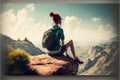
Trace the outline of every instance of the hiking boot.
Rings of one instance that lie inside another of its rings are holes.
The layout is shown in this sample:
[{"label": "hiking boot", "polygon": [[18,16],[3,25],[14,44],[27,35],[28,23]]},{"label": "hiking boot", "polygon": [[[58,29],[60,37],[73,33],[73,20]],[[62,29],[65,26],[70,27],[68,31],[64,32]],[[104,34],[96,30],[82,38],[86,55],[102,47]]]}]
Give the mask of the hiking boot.
[{"label": "hiking boot", "polygon": [[76,58],[74,60],[80,64],[83,64],[83,61],[80,61],[78,57],[74,57]]}]

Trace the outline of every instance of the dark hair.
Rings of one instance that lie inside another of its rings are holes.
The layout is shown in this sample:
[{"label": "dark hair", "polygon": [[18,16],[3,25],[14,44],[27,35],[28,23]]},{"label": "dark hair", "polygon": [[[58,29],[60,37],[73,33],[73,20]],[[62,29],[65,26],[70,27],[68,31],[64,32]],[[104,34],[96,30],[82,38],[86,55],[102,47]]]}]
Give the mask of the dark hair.
[{"label": "dark hair", "polygon": [[56,14],[52,12],[49,13],[50,17],[54,18],[53,19],[54,23],[62,25],[61,24],[61,16],[58,14]]}]

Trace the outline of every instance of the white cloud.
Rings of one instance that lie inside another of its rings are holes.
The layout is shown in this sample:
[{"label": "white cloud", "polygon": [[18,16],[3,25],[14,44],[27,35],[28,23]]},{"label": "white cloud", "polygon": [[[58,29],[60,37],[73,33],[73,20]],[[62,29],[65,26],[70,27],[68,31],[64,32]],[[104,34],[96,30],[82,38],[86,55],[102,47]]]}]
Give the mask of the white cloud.
[{"label": "white cloud", "polygon": [[[65,32],[64,32],[66,37],[66,41],[70,40],[70,39],[74,40],[74,42],[78,43],[75,45],[84,45],[90,43],[98,43],[104,41],[106,41],[115,36],[114,32],[113,34],[113,30],[112,28],[114,27],[109,24],[105,25],[105,27],[102,25],[99,26],[98,30],[90,29],[86,27],[82,26],[81,19],[78,19],[78,18],[74,16],[75,17],[71,16],[72,17],[68,16],[64,18],[66,19],[65,20],[63,28]],[[88,26],[91,27],[93,26]]]},{"label": "white cloud", "polygon": [[32,4],[28,4],[26,7],[32,11],[34,11],[35,7],[34,8],[34,4],[30,3]]},{"label": "white cloud", "polygon": [[[82,20],[77,18],[78,17],[72,16],[66,16],[65,19],[64,26],[63,27],[65,31],[63,32],[65,32],[65,36],[68,37],[65,39],[72,39],[75,34],[77,34],[77,32],[71,37],[70,34],[71,36],[73,32],[74,33],[76,31],[79,31],[80,27],[80,24]],[[75,36],[74,39],[76,39]]]},{"label": "white cloud", "polygon": [[[35,22],[33,17],[29,16],[29,12],[31,12],[31,10],[26,9],[26,7],[20,10],[15,14],[13,9],[11,9],[7,11],[2,14],[2,33],[9,36],[14,39],[19,39],[17,38],[24,39],[26,37],[35,44],[37,45],[39,42],[39,46],[40,46],[42,39],[43,32],[49,28],[44,24],[40,23],[42,22],[37,23]],[[28,8],[30,6],[29,4]],[[32,4],[31,6],[33,6]]]},{"label": "white cloud", "polygon": [[[17,38],[24,39],[26,37],[35,44],[39,44],[39,46],[40,46],[42,39],[43,34],[48,28],[48,26],[40,22],[38,23],[35,22],[33,17],[29,16],[29,13],[32,12],[32,11],[28,9],[29,8],[32,7],[30,6],[34,7],[34,6],[32,3],[31,5],[27,5],[27,9],[25,6],[24,8],[20,10],[15,14],[13,9],[11,9],[7,11],[2,14],[2,33],[9,36],[14,39],[19,39]],[[83,43],[83,46],[86,42],[86,44],[94,42],[98,42],[106,40],[108,40],[115,35],[113,32],[112,27],[114,27],[109,24],[107,25],[103,25],[99,26],[98,30],[95,30],[89,29],[86,27],[82,26],[83,23],[85,25],[82,20],[77,18],[78,17],[72,16],[66,16],[64,21],[62,29],[63,27],[65,35],[65,40],[67,41],[71,39],[76,43],[78,43],[74,45],[80,45],[80,47]],[[91,25],[90,27],[92,27]]]},{"label": "white cloud", "polygon": [[101,25],[98,27],[98,31],[102,32],[107,31],[115,32],[114,31],[114,27],[109,23],[106,25]]},{"label": "white cloud", "polygon": [[16,16],[18,24],[21,25],[26,23],[28,15],[27,17],[27,13],[28,14],[26,9],[21,9],[21,10],[17,12],[17,16]]},{"label": "white cloud", "polygon": [[96,22],[102,20],[99,18],[93,17],[95,18],[90,19],[94,22]]},{"label": "white cloud", "polygon": [[99,33],[100,32],[104,31],[104,26],[102,25],[100,25],[98,29]]},{"label": "white cloud", "polygon": [[65,19],[65,27],[66,25],[72,27],[70,28],[74,28],[78,26],[79,26],[82,20],[77,18],[73,16],[66,16]]}]

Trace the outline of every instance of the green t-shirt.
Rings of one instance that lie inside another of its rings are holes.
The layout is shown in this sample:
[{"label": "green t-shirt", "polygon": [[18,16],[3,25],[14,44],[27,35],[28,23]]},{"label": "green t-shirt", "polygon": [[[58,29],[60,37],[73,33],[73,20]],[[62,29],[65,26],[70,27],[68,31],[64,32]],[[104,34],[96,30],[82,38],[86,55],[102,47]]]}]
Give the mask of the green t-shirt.
[{"label": "green t-shirt", "polygon": [[53,46],[50,50],[54,51],[59,50],[60,46],[61,47],[60,43],[60,39],[63,40],[64,40],[65,36],[64,38],[64,32],[62,28],[59,27],[61,26],[56,25],[52,27],[51,30],[53,30],[55,35],[55,41],[54,48]]}]

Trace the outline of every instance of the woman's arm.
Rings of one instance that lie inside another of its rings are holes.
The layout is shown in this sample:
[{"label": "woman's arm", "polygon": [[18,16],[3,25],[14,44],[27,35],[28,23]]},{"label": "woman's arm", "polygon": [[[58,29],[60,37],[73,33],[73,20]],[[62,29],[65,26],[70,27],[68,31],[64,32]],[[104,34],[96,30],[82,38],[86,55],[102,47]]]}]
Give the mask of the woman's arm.
[{"label": "woman's arm", "polygon": [[63,29],[61,29],[61,37],[62,47],[64,44],[64,40],[65,38]]},{"label": "woman's arm", "polygon": [[62,40],[62,47],[64,44],[64,40]]}]

